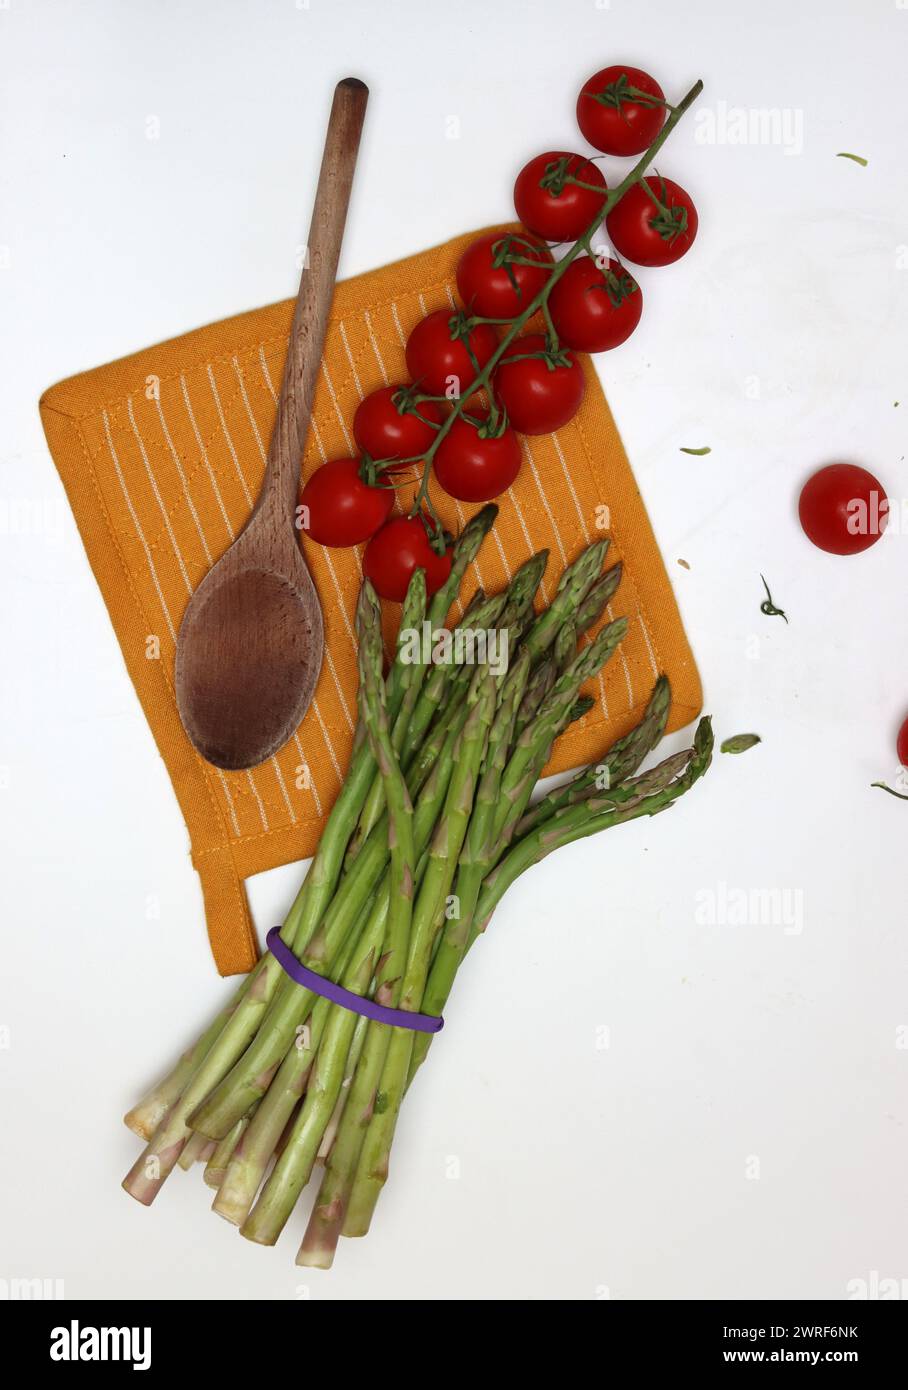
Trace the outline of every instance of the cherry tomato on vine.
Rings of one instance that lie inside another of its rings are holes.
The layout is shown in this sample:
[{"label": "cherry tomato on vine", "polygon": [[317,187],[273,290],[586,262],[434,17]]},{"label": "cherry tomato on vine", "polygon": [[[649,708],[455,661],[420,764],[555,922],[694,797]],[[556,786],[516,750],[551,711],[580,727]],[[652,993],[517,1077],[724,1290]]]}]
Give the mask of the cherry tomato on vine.
[{"label": "cherry tomato on vine", "polygon": [[[545,284],[553,264],[551,252],[545,244],[523,232],[492,232],[473,242],[461,256],[457,269],[457,286],[462,300],[471,312],[484,317],[505,319],[516,317],[530,304]],[[530,265],[518,263],[526,259],[535,263]]]},{"label": "cherry tomato on vine", "polygon": [[498,337],[492,325],[480,324],[466,330],[466,315],[442,309],[429,314],[415,326],[406,343],[406,363],[411,377],[427,394],[441,396],[447,394],[451,379],[455,379],[456,396],[469,385],[478,373],[470,355],[471,351],[480,370],[497,348]]},{"label": "cherry tomato on vine", "polygon": [[900,763],[904,766],[908,766],[908,719],[906,719],[900,728],[897,740],[897,755]]},{"label": "cherry tomato on vine", "polygon": [[494,384],[497,397],[506,410],[510,424],[519,432],[530,435],[550,433],[566,424],[579,409],[585,390],[585,381],[581,365],[571,352],[563,349],[558,353],[544,357],[526,355],[543,353],[547,347],[544,334],[532,334],[515,340],[505,351],[495,371]]},{"label": "cherry tomato on vine", "polygon": [[479,427],[461,416],[456,419],[439,447],[434,460],[435,475],[439,483],[450,496],[466,502],[486,502],[508,489],[519,474],[521,464],[520,444],[514,430],[506,426],[498,434],[482,432],[488,429],[488,415]]},{"label": "cherry tomato on vine", "polygon": [[578,97],[576,112],[580,130],[590,144],[607,154],[624,157],[641,153],[653,142],[663,125],[666,113],[664,94],[658,83],[645,71],[632,67],[610,66],[594,74],[584,85]]},{"label": "cherry tomato on vine", "polygon": [[[556,151],[542,154],[529,161],[517,176],[514,192],[515,207],[520,221],[531,231],[548,241],[561,242],[574,241],[587,229],[602,206],[607,190],[606,181],[597,166],[582,155]],[[596,187],[591,189],[569,182],[567,178],[575,178]]]},{"label": "cherry tomato on vine", "polygon": [[394,517],[372,536],[366,547],[363,558],[363,571],[380,597],[402,603],[413,572],[418,568],[424,569],[428,596],[434,594],[448,578],[451,568],[450,546],[446,546],[443,554],[433,549],[429,534],[432,524],[426,517]]},{"label": "cherry tomato on vine", "polygon": [[642,293],[636,282],[618,261],[610,259],[602,270],[590,256],[581,256],[572,262],[552,290],[549,300],[549,310],[560,341],[569,348],[589,352],[599,352],[616,347],[627,339],[639,323],[642,311]]},{"label": "cherry tomato on vine", "polygon": [[820,469],[805,483],[799,498],[799,520],[806,535],[820,549],[837,555],[851,555],[865,550],[879,540],[887,524],[889,503],[881,484],[869,471],[850,463],[836,463]]},{"label": "cherry tomato on vine", "polygon": [[408,387],[388,386],[373,392],[362,400],[355,413],[353,421],[353,434],[359,448],[373,459],[414,458],[422,455],[430,447],[436,431],[434,427],[441,423],[442,413],[437,404],[430,401],[414,402]]},{"label": "cherry tomato on vine", "polygon": [[[655,174],[632,186],[607,216],[606,225],[609,238],[620,255],[637,264],[655,267],[673,263],[684,255],[695,239],[698,227],[698,214],[690,196],[679,184]],[[642,185],[649,187],[649,194]]]},{"label": "cherry tomato on vine", "polygon": [[393,506],[394,492],[392,488],[377,486],[364,476],[361,461],[353,458],[339,458],[323,464],[308,478],[301,495],[301,504],[308,509],[308,517],[304,512],[305,532],[312,540],[329,547],[347,547],[366,541],[385,523]]}]

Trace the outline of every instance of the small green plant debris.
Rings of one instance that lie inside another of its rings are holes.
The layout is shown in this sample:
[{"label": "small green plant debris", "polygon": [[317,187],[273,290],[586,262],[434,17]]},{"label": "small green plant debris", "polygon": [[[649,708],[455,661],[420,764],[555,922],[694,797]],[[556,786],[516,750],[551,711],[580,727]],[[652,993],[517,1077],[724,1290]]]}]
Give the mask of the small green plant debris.
[{"label": "small green plant debris", "polygon": [[690,447],[680,446],[680,452],[694,456],[704,456],[711,453],[711,448],[708,446],[696,447]]},{"label": "small green plant debris", "polygon": [[736,755],[743,753],[754,747],[762,741],[759,735],[750,733],[731,736],[720,744],[720,752]]},{"label": "small green plant debris", "polygon": [[869,160],[857,154],[848,152],[838,152],[836,157],[840,158],[844,158],[854,162],[863,167],[868,167]]},{"label": "small green plant debris", "polygon": [[782,616],[787,624],[789,621],[785,611],[776,606],[774,602],[767,583],[762,573],[760,577],[766,593],[766,597],[760,606],[760,611],[767,616]]}]

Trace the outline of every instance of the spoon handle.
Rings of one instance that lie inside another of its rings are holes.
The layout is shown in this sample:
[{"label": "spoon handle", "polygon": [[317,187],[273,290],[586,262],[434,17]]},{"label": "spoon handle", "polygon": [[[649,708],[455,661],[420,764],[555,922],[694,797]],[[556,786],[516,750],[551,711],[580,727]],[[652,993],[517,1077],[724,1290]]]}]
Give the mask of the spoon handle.
[{"label": "spoon handle", "polygon": [[355,78],[344,78],[335,88],[295,311],[276,418],[259,508],[275,509],[282,523],[293,522],[298,496],[300,468],[321,358],[368,95],[367,85]]}]

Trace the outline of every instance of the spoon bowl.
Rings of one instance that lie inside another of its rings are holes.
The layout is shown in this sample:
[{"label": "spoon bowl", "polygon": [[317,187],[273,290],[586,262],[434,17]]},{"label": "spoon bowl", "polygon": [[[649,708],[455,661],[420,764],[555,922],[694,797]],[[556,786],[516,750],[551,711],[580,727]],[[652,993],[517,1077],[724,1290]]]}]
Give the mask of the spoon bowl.
[{"label": "spoon bowl", "polygon": [[292,535],[290,539],[298,558],[295,564],[289,554],[280,569],[260,567],[252,546],[248,565],[241,543],[255,532],[250,529],[229,553],[230,564],[216,566],[199,587],[184,621],[176,688],[184,710],[184,722],[191,741],[211,764],[234,771],[260,763],[282,747],[301,721],[310,702],[319,675],[323,645],[322,615],[311,577]]}]

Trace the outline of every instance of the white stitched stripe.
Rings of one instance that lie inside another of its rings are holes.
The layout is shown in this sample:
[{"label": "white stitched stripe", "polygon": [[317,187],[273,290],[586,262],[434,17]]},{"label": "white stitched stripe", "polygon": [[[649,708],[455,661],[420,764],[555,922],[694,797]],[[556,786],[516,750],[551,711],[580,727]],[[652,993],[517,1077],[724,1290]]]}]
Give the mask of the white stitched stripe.
[{"label": "white stitched stripe", "polygon": [[233,356],[232,362],[239,386],[247,416],[256,441],[263,462],[267,468],[267,456],[259,429],[253,413],[251,407],[244,379],[236,355]]},{"label": "white stitched stripe", "polygon": [[401,348],[405,348],[406,344],[406,338],[400,320],[397,302],[392,300],[391,309]]},{"label": "white stitched stripe", "polygon": [[137,534],[144,550],[156,592],[160,602],[171,637],[176,642],[176,630],[167,605],[150,550],[130,495],[127,488],[118,457],[113,442],[106,408],[102,414],[109,449],[121,489]]},{"label": "white stitched stripe", "polygon": [[331,760],[340,784],[344,781],[343,774],[333,748],[333,744],[323,718],[316,702],[313,700],[313,707],[322,731],[325,743],[328,749]]},{"label": "white stitched stripe", "polygon": [[240,467],[236,451],[228,430],[211,364],[209,362],[207,369],[211,389],[216,406],[222,430],[250,511],[253,505],[253,499],[244,475]]},{"label": "white stitched stripe", "polygon": [[297,818],[289,797],[283,775],[275,755],[272,755],[271,760],[287,809],[291,819],[291,823],[295,824]]},{"label": "white stitched stripe", "polygon": [[[629,708],[633,708],[634,700],[633,688],[628,663],[619,643],[618,651],[621,658],[625,679],[628,694]],[[614,621],[614,614],[612,605],[610,602],[606,608],[606,613],[610,621]]]},{"label": "white stitched stripe", "polygon": [[180,381],[187,414],[194,432],[198,447],[209,475],[214,495],[218,504],[224,523],[231,541],[235,538],[235,532],[230,520],[213,470],[199,430],[191,404],[185,377],[181,372]]},{"label": "white stitched stripe", "polygon": [[154,398],[162,430],[180,479],[180,483],[204,551],[209,568],[213,565],[213,559],[207,541],[200,523],[195,504],[190,494],[181,461],[174,445],[168,428],[159,396],[157,393]]},{"label": "white stitched stripe", "polygon": [[563,565],[567,566],[567,557],[559,529],[544,489],[526,436],[520,436],[527,456],[538,493],[550,522],[558,547]]},{"label": "white stitched stripe", "polygon": [[263,828],[266,832],[270,829],[263,802],[252,776],[251,770],[246,769],[246,777],[257,803]]},{"label": "white stitched stripe", "polygon": [[231,791],[222,769],[216,768],[228,804],[231,820],[235,834],[239,837],[241,832]]},{"label": "white stitched stripe", "polygon": [[175,538],[169,515],[166,510],[153,472],[151,468],[143,441],[136,424],[132,403],[132,396],[127,396],[127,409],[134,435],[138,444],[147,475],[163,518],[172,546],[188,592],[191,596],[192,590],[192,585],[184,562]]},{"label": "white stitched stripe", "polygon": [[364,311],[364,318],[369,334],[370,340],[379,369],[386,387],[390,384],[389,378],[381,355],[377,339],[368,310]]},{"label": "white stitched stripe", "polygon": [[321,364],[323,374],[331,396],[335,411],[339,421],[348,451],[352,455],[354,451],[353,443],[347,428],[346,422],[341,411],[333,383],[324,358]]},{"label": "white stitched stripe", "polygon": [[638,605],[637,612],[637,616],[640,623],[654,679],[658,679],[659,671],[649,633],[643,616],[642,611]]},{"label": "white stitched stripe", "polygon": [[340,335],[342,339],[351,370],[352,376],[361,401],[363,397],[363,391],[352,352],[349,343],[345,323],[340,320],[339,325]]},{"label": "white stitched stripe", "polygon": [[590,544],[591,538],[585,517],[581,508],[577,494],[564,455],[559,438],[555,432],[551,436],[560,461],[562,471],[573,499],[585,541]]}]

